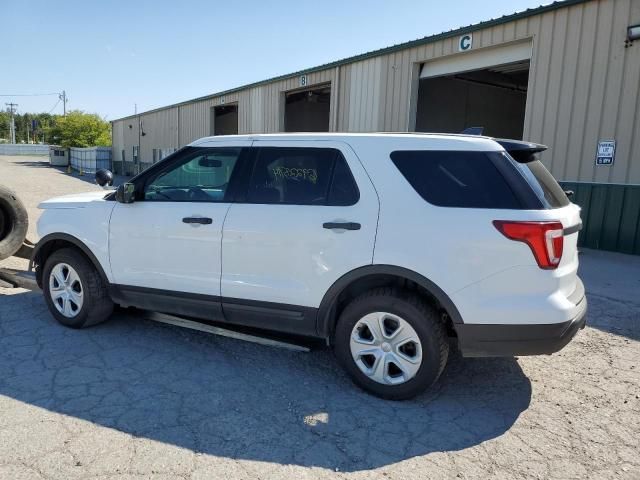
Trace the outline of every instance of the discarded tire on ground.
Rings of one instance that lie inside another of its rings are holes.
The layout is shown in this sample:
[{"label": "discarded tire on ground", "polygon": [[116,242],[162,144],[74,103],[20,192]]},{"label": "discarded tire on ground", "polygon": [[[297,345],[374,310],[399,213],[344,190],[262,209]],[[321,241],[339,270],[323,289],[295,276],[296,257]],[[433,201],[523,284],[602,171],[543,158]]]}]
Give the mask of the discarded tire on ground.
[{"label": "discarded tire on ground", "polygon": [[28,226],[28,219],[27,212],[24,205],[13,191],[5,187],[0,185],[0,261],[15,254],[21,247],[26,237]]}]

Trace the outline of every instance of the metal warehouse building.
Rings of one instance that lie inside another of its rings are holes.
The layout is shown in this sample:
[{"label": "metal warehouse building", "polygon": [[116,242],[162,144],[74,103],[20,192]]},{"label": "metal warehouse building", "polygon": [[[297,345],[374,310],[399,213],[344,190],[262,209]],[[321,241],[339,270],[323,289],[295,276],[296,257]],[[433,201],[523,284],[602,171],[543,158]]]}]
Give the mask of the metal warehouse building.
[{"label": "metal warehouse building", "polygon": [[585,227],[581,233],[581,245],[640,254],[640,40],[640,26],[640,0],[567,0],[301,71],[113,121],[113,156],[116,172],[133,174],[196,139],[209,135],[309,131],[375,132],[382,131],[459,132],[470,126],[483,126],[485,135],[529,140],[550,146],[541,159],[556,177],[575,192],[574,201],[582,206]]}]

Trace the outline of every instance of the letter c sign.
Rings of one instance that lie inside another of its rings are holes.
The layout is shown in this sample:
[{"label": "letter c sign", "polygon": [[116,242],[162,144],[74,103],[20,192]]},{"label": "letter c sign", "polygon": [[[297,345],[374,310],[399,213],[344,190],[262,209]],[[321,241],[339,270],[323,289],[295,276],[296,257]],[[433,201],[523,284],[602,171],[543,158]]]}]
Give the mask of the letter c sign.
[{"label": "letter c sign", "polygon": [[463,35],[459,38],[458,47],[458,51],[461,52],[467,51],[472,49],[473,37],[471,33]]}]

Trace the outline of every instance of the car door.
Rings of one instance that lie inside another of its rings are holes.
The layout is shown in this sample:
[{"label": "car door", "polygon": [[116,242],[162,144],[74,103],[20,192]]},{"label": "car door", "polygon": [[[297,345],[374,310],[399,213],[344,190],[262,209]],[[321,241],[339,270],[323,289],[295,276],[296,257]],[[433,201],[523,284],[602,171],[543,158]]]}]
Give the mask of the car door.
[{"label": "car door", "polygon": [[229,208],[234,175],[241,166],[244,148],[249,142],[209,147],[187,147],[134,180],[136,195],[134,204],[116,204],[111,217],[109,231],[109,257],[116,290],[115,296],[124,303],[155,310],[209,317],[219,317],[221,235],[223,222]]},{"label": "car door", "polygon": [[346,143],[331,141],[281,141],[257,140],[253,143],[251,170],[248,174],[247,195],[231,206],[225,221],[223,238],[221,291],[225,318],[230,322],[301,334],[315,334],[315,314],[324,294],[335,281],[347,272],[372,262],[379,207],[377,194],[359,159]]}]

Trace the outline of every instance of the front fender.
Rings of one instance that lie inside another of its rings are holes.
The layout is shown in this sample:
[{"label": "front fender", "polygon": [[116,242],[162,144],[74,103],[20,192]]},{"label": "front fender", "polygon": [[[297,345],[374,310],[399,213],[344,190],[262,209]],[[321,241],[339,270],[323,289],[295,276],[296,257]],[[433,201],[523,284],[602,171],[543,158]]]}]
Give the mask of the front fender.
[{"label": "front fender", "polygon": [[42,288],[42,269],[47,259],[52,253],[61,248],[74,247],[80,250],[91,262],[97,270],[103,281],[107,285],[111,283],[109,278],[103,265],[90,248],[77,238],[71,235],[64,233],[52,233],[42,238],[34,247],[29,264],[29,272],[35,269],[36,279],[39,287]]}]

